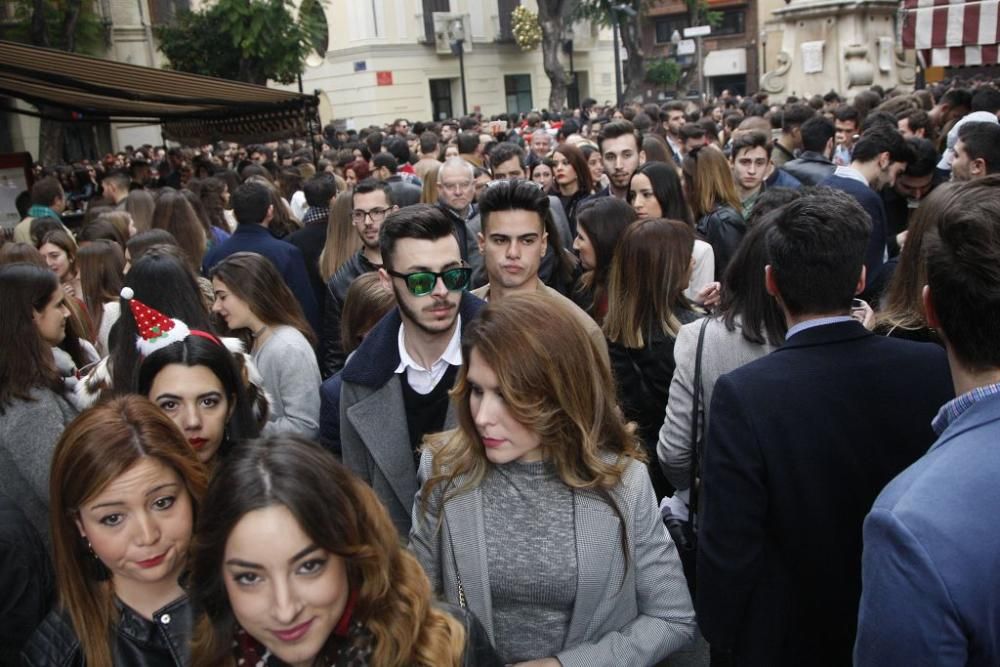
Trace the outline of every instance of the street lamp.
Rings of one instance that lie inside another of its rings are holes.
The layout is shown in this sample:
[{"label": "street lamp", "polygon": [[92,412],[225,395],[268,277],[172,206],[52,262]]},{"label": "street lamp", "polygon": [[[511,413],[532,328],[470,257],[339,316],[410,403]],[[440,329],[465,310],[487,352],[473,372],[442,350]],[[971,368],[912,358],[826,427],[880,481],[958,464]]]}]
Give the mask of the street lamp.
[{"label": "street lamp", "polygon": [[611,5],[610,9],[612,14],[613,26],[613,41],[615,72],[616,102],[617,108],[621,109],[623,101],[619,36],[621,13],[629,17],[634,17],[638,13],[630,6],[623,3]]},{"label": "street lamp", "polygon": [[448,31],[451,49],[452,53],[458,56],[459,60],[463,115],[468,115],[465,75],[464,68],[464,48],[465,34],[464,23],[461,17],[450,21]]}]

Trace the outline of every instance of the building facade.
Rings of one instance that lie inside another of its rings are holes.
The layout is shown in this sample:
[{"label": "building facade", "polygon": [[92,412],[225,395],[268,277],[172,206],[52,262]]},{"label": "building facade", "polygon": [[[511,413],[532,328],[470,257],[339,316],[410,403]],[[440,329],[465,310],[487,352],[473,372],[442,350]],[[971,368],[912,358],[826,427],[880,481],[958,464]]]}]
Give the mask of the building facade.
[{"label": "building facade", "polygon": [[[302,75],[304,91],[320,90],[330,104],[321,104],[324,123],[333,120],[349,128],[385,123],[399,117],[415,120],[441,120],[479,111],[485,116],[507,112],[547,108],[550,89],[539,48],[525,52],[516,45],[511,34],[511,13],[521,2],[517,0],[328,0],[322,5],[330,33],[327,48]],[[560,59],[568,72],[572,68],[577,84],[569,100],[592,97],[602,102],[614,100],[614,65],[610,31],[598,29],[585,22],[577,22],[565,36],[566,45]],[[465,35],[462,63],[453,50],[446,29],[459,20]],[[463,109],[461,70],[464,66],[466,104]],[[534,1],[524,0],[525,7],[538,11]]]}]

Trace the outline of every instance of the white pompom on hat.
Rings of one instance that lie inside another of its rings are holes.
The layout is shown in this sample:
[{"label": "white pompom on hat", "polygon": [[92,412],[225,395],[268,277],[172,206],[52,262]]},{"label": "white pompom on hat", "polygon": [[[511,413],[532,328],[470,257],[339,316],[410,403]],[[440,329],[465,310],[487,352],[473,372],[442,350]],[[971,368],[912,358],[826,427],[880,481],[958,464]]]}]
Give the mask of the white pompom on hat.
[{"label": "white pompom on hat", "polygon": [[167,345],[184,340],[190,333],[188,326],[182,321],[170,318],[158,311],[135,299],[133,290],[125,286],[121,291],[121,297],[128,302],[138,328],[139,333],[136,343],[138,351],[145,357]]}]

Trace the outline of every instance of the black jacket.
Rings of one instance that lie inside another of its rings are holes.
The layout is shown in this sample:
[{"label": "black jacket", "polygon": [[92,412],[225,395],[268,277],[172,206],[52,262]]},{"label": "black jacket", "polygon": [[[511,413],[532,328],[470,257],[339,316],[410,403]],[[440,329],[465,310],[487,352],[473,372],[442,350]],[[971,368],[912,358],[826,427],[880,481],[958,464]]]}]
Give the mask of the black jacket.
[{"label": "black jacket", "polygon": [[[153,613],[153,621],[144,618],[136,612],[116,599],[120,617],[114,633],[113,664],[134,667],[187,667],[190,663],[190,643],[193,627],[191,606],[186,595]],[[24,667],[85,667],[81,644],[67,615],[60,610],[53,610],[38,628],[26,646],[22,658]]]},{"label": "black jacket", "polygon": [[820,153],[812,151],[802,151],[798,158],[787,162],[780,167],[799,180],[803,185],[810,186],[816,185],[821,181],[835,172],[836,165]]},{"label": "black jacket", "polygon": [[14,501],[0,493],[0,665],[13,665],[24,644],[47,614],[53,601],[54,581],[47,551],[38,533]]},{"label": "black jacket", "polygon": [[346,293],[352,282],[363,273],[375,271],[379,268],[364,256],[363,249],[359,251],[338,268],[335,273],[326,284],[323,317],[323,329],[320,345],[320,370],[324,379],[332,375],[343,367],[345,359],[341,342],[341,317]]},{"label": "black jacket", "polygon": [[698,221],[696,229],[713,248],[715,259],[715,280],[720,280],[729,262],[746,233],[746,226],[741,214],[730,206],[726,205],[721,205]]},{"label": "black jacket", "polygon": [[[669,390],[675,367],[673,350],[675,338],[658,329],[646,336],[647,346],[638,349],[628,348],[619,343],[608,342],[609,355],[618,390],[619,402],[627,420],[636,422],[639,436],[646,448],[650,461],[657,461],[656,448],[660,429],[663,423]],[[657,464],[650,466],[650,473],[658,499],[672,492]],[[691,310],[677,308],[674,313],[683,325],[698,319],[698,314]]]}]

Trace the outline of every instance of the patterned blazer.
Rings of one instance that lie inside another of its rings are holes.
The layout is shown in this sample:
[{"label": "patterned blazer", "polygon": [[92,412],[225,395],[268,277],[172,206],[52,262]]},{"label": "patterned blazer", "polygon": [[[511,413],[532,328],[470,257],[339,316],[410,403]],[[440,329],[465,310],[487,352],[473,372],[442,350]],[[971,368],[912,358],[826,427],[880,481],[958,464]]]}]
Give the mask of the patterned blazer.
[{"label": "patterned blazer", "polygon": [[[677,552],[662,523],[646,468],[638,461],[630,461],[619,486],[612,491],[624,518],[629,553],[627,570],[621,542],[621,522],[613,509],[591,491],[578,491],[573,494],[578,572],[577,594],[563,649],[556,656],[564,667],[615,665],[621,667],[651,665],[690,642],[695,632],[694,612]],[[427,513],[423,513],[420,493],[415,501],[409,547],[427,571],[435,592],[448,602],[460,604],[459,584],[463,590],[468,608],[481,620],[492,642],[494,634],[481,490],[476,487],[448,500],[442,509],[443,487],[438,485],[429,499]],[[429,477],[432,465],[431,453],[424,451],[418,475],[421,483]],[[452,483],[460,487],[464,479],[457,477]]]}]

